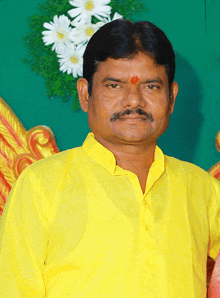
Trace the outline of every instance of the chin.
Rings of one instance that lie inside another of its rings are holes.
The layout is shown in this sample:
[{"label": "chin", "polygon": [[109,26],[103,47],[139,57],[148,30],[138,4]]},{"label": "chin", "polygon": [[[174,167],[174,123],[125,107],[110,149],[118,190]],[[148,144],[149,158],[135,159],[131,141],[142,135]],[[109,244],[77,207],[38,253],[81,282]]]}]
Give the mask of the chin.
[{"label": "chin", "polygon": [[118,136],[119,139],[125,143],[137,143],[144,142],[150,137],[145,135],[143,136],[135,135],[131,134],[133,135],[122,135]]}]

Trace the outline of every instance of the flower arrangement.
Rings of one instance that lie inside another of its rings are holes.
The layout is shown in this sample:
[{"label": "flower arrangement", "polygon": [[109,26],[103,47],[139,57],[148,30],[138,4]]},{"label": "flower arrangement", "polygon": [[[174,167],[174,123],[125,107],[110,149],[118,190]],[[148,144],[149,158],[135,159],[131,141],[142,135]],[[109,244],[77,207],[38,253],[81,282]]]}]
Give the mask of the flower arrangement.
[{"label": "flower arrangement", "polygon": [[131,19],[131,14],[143,12],[144,6],[140,1],[132,0],[66,0],[46,0],[45,4],[39,5],[40,15],[35,15],[29,18],[29,26],[31,30],[24,37],[24,42],[29,50],[29,56],[23,61],[31,67],[34,72],[42,75],[45,79],[45,84],[47,91],[46,95],[52,98],[56,96],[60,97],[65,101],[72,99],[73,110],[77,110],[79,107],[76,85],[77,79],[82,76],[83,56],[87,43],[93,34],[103,25],[113,20],[122,18]]}]

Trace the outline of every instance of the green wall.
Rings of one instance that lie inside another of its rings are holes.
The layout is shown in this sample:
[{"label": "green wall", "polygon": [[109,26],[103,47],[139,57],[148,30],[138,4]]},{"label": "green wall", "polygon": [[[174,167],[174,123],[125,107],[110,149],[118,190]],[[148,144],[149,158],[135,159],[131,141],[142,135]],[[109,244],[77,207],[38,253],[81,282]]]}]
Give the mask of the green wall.
[{"label": "green wall", "polygon": [[[197,164],[206,170],[220,160],[220,156],[215,147],[214,141],[216,133],[220,130],[220,94],[219,90],[220,72],[220,21],[219,23],[220,5],[219,0],[178,0],[143,0],[147,9],[145,13],[139,17],[135,17],[135,20],[147,20],[152,22],[163,30],[171,41],[175,50],[177,67],[175,79],[178,83],[180,88],[174,113],[171,118],[170,126],[165,134],[159,139],[159,145],[166,154]],[[44,3],[44,0],[19,0],[0,0],[0,96],[7,102],[17,115],[27,130],[36,125],[47,125],[53,130],[60,150],[65,150],[69,148],[81,145],[89,130],[87,122],[87,115],[81,111],[73,112],[71,108],[71,103],[64,103],[59,98],[51,99],[45,96],[44,79],[32,72],[28,66],[22,63],[22,59],[26,57],[27,51],[22,41],[22,37],[28,31],[27,20],[28,16],[38,13],[38,3]]]}]

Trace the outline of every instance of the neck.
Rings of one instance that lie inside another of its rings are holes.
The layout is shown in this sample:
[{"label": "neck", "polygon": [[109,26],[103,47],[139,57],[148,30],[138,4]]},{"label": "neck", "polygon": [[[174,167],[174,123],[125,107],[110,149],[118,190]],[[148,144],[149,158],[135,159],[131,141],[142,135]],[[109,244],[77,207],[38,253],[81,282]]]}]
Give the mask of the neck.
[{"label": "neck", "polygon": [[111,143],[104,140],[100,140],[96,138],[102,145],[114,154],[116,160],[116,164],[122,168],[126,170],[130,171],[136,174],[139,180],[143,193],[144,193],[146,185],[147,178],[149,170],[154,160],[154,154],[156,146],[156,142],[148,144],[121,144]]},{"label": "neck", "polygon": [[153,162],[154,158],[155,146],[152,146],[148,148],[143,149],[136,146],[127,146],[124,148],[113,148],[115,149],[110,151],[115,155],[117,165],[121,167],[126,170],[128,170],[134,172],[142,170],[149,170],[150,167]]}]

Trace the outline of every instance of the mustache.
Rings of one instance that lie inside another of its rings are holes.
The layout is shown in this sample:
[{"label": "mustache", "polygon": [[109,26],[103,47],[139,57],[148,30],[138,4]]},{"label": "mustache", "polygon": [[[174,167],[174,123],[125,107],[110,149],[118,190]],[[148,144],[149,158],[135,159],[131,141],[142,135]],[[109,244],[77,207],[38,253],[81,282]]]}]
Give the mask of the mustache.
[{"label": "mustache", "polygon": [[134,114],[143,115],[147,118],[146,119],[151,121],[152,123],[154,120],[152,114],[148,113],[144,111],[139,108],[133,110],[132,109],[128,109],[122,112],[120,112],[116,113],[111,116],[110,121],[113,122],[126,115]]}]

